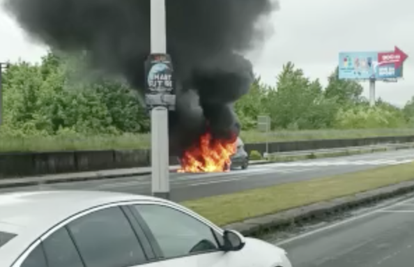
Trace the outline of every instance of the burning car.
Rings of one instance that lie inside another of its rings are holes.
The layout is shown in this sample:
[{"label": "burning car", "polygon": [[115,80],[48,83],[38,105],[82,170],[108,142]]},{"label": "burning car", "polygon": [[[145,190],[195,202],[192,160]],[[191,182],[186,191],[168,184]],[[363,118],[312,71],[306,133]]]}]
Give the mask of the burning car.
[{"label": "burning car", "polygon": [[249,163],[249,159],[248,154],[245,150],[244,148],[244,144],[241,138],[239,137],[237,138],[236,147],[236,153],[232,155],[230,159],[231,161],[231,166],[230,166],[232,169],[237,167],[241,167],[244,170],[248,168]]},{"label": "burning car", "polygon": [[241,138],[237,137],[236,141],[231,141],[219,139],[212,139],[210,133],[206,133],[200,137],[200,143],[187,150],[179,160],[181,167],[177,172],[184,173],[196,173],[219,172],[226,172],[236,167],[240,167],[243,169],[247,169],[248,165],[248,155],[244,148],[244,144]]}]

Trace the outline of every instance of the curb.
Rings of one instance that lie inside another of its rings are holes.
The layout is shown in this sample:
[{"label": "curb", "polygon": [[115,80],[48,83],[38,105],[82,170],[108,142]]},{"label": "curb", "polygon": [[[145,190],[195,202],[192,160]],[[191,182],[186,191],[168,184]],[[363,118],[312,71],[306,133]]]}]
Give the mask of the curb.
[{"label": "curb", "polygon": [[[60,179],[56,179],[56,176],[66,175],[64,174],[59,174],[55,175],[55,178],[48,178],[44,176],[37,177],[29,177],[33,179],[25,181],[20,178],[8,178],[4,180],[13,180],[13,182],[5,183],[1,183],[2,179],[0,179],[0,189],[31,186],[36,186],[42,184],[55,184],[73,182],[92,181],[108,179],[127,178],[127,177],[151,175],[151,171],[136,171],[138,172],[118,173],[109,174],[111,173],[93,172],[86,174],[73,173],[65,174],[71,176]],[[256,160],[251,162],[250,165],[264,165],[273,163],[292,162],[301,160],[305,160],[325,158],[331,158],[350,155],[368,154],[377,152],[381,152],[398,150],[414,148],[414,145],[408,146],[402,145],[390,148],[376,148],[361,150],[350,151],[348,150],[333,152],[325,152],[304,154],[297,156],[285,156],[283,160]],[[176,172],[175,168],[171,170],[171,172]]]},{"label": "curb", "polygon": [[293,226],[307,223],[325,218],[367,205],[376,203],[380,201],[394,197],[403,195],[414,191],[414,181],[408,181],[364,192],[358,193],[354,195],[338,198],[328,201],[320,202],[288,210],[273,214],[260,217],[248,219],[242,222],[235,223],[224,226],[223,228],[236,230],[247,236],[259,236],[268,234],[273,231],[285,229]]},{"label": "curb", "polygon": [[399,145],[391,147],[383,147],[367,149],[355,150],[347,150],[332,152],[326,152],[314,153],[312,152],[295,156],[296,155],[281,157],[275,157],[270,159],[269,162],[273,163],[282,162],[291,162],[301,160],[315,159],[328,158],[332,158],[345,156],[358,155],[375,153],[391,151],[395,151],[414,148],[414,145]]}]

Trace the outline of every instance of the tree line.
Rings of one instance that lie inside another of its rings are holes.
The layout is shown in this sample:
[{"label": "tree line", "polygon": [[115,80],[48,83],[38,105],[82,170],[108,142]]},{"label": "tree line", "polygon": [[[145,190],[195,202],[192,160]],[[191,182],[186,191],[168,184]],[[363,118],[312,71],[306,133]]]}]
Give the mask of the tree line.
[{"label": "tree line", "polygon": [[[39,64],[33,64],[23,61],[11,64],[3,74],[3,124],[0,128],[0,135],[5,136],[39,136],[71,134],[94,135],[132,133],[145,133],[150,131],[149,117],[144,107],[142,99],[128,85],[121,77],[90,73],[84,64],[82,55],[62,55],[51,52],[44,56]],[[315,129],[332,129],[401,128],[414,126],[414,96],[403,108],[399,108],[379,98],[374,108],[370,108],[368,100],[362,96],[363,87],[355,81],[338,80],[337,69],[328,76],[328,85],[324,88],[318,79],[312,80],[306,77],[301,69],[289,61],[277,76],[275,85],[266,85],[257,77],[248,93],[235,103],[235,109],[243,130],[254,130],[257,126],[257,115],[270,115],[273,130],[284,129],[292,130]]]}]

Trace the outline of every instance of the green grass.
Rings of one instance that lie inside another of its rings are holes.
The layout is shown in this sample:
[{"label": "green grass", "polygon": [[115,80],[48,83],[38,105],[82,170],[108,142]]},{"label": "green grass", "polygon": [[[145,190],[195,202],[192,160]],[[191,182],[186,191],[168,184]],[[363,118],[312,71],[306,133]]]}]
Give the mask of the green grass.
[{"label": "green grass", "polygon": [[[73,138],[64,136],[44,137],[5,137],[0,135],[0,152],[25,151],[51,151],[74,150],[93,150],[116,149],[144,149],[150,147],[150,138],[149,134],[127,134],[120,136],[102,136],[82,137]],[[320,139],[334,139],[357,138],[361,138],[383,136],[397,136],[414,135],[414,129],[375,129],[371,130],[321,130],[299,131],[288,131],[284,130],[273,132],[266,134],[253,131],[242,132],[241,136],[245,143],[256,143],[268,141],[272,142],[283,141],[315,140]]]},{"label": "green grass", "polygon": [[217,224],[222,226],[241,221],[250,218],[262,216],[318,202],[325,201],[340,197],[353,195],[362,192],[410,180],[414,180],[414,163],[379,168],[372,170],[328,177],[299,182],[290,183],[259,189],[250,190],[242,192],[200,199],[181,203],[191,209],[199,213]]}]

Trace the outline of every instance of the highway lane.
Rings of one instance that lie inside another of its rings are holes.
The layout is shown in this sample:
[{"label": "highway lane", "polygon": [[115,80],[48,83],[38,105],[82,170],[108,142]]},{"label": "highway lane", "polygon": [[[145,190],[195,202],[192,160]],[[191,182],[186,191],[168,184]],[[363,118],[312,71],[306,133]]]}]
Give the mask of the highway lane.
[{"label": "highway lane", "polygon": [[[378,153],[334,158],[330,158],[284,163],[277,163],[253,166],[246,170],[237,170],[226,173],[188,174],[171,173],[171,198],[175,201],[182,201],[223,194],[231,193],[249,189],[264,187],[283,183],[300,181],[322,177],[370,169],[382,166],[402,163],[414,160],[414,150],[401,150]],[[140,194],[150,194],[151,186],[150,176],[138,176],[128,178],[110,179],[54,184],[42,185],[31,187],[12,188],[0,190],[0,192],[52,189],[101,190],[133,193]]]},{"label": "highway lane", "polygon": [[297,236],[289,240],[281,241],[278,245],[286,249],[294,267],[347,267],[351,266],[360,267],[405,267],[412,266],[414,258],[414,199],[412,198],[393,205],[375,210],[320,229]]}]

